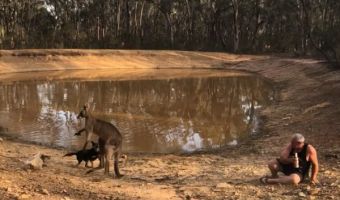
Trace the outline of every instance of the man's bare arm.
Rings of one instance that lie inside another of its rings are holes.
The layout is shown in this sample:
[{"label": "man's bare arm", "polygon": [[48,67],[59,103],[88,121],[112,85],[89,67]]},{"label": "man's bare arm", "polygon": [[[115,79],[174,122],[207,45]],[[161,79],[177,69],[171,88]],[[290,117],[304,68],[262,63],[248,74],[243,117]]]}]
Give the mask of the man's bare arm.
[{"label": "man's bare arm", "polygon": [[290,144],[286,146],[282,151],[280,155],[280,158],[279,159],[282,164],[290,164],[294,161],[293,160],[292,158],[289,158],[289,156],[291,149],[291,144]]},{"label": "man's bare arm", "polygon": [[318,182],[317,179],[317,175],[319,170],[319,166],[318,162],[317,153],[314,147],[310,145],[308,147],[309,160],[311,161],[312,165],[312,170],[311,181],[312,183],[316,183]]}]

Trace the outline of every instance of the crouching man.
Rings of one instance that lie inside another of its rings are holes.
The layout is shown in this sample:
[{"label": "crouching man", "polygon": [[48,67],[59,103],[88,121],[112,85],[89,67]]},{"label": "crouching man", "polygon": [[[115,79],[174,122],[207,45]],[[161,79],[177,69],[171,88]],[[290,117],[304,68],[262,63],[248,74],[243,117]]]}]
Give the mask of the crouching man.
[{"label": "crouching man", "polygon": [[[319,166],[317,157],[317,153],[315,149],[312,145],[305,143],[305,139],[303,135],[299,134],[293,134],[290,144],[285,147],[281,153],[280,158],[273,160],[268,163],[268,168],[270,169],[272,176],[270,177],[263,177],[259,180],[265,184],[274,184],[278,183],[285,184],[294,184],[296,185],[303,181],[306,176],[308,176],[308,172],[310,168],[310,165],[312,165],[312,171],[310,179],[311,183],[314,184],[318,182],[317,177]],[[282,172],[285,176],[278,176],[278,172]]]}]

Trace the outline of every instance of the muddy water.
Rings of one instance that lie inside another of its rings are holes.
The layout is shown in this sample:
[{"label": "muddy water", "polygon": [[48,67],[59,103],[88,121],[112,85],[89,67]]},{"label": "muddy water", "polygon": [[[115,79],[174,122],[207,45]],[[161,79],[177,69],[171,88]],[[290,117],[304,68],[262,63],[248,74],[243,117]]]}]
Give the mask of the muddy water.
[{"label": "muddy water", "polygon": [[268,82],[257,76],[251,75],[247,76],[219,77],[149,80],[117,81],[112,80],[98,81],[62,80],[17,81],[0,84],[0,125],[8,128],[10,134],[25,140],[37,142],[48,145],[77,149],[84,143],[84,138],[74,136],[75,131],[83,126],[83,122],[76,119],[76,115],[83,103],[89,103],[94,116],[109,121],[118,127],[124,138],[124,150],[131,152],[173,152],[217,148],[227,145],[237,145],[239,141],[256,132],[258,118],[256,113],[257,109],[270,103],[273,97],[273,90]]}]

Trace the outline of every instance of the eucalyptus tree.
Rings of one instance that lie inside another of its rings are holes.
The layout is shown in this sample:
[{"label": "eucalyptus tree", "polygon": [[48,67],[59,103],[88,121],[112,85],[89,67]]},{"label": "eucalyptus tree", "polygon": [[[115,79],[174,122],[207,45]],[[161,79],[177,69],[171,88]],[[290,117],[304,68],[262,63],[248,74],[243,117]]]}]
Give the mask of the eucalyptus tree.
[{"label": "eucalyptus tree", "polygon": [[257,53],[270,52],[291,53],[295,55],[322,55],[336,66],[340,56],[340,1],[336,0],[0,0],[0,48],[10,49],[19,48],[131,48],[154,49],[172,49],[222,51],[242,53]]}]

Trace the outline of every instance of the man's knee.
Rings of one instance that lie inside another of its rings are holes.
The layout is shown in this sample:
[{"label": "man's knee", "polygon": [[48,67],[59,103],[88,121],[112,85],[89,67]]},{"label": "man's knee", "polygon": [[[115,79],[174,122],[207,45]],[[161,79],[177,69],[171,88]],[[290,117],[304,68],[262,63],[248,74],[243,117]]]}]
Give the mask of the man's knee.
[{"label": "man's knee", "polygon": [[301,177],[297,174],[292,174],[290,175],[292,184],[297,185],[300,183],[301,179]]},{"label": "man's knee", "polygon": [[276,160],[272,160],[268,162],[268,167],[269,169],[278,171],[278,164]]}]

